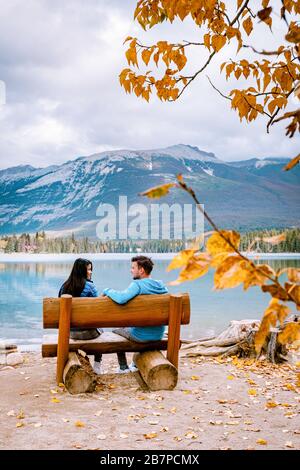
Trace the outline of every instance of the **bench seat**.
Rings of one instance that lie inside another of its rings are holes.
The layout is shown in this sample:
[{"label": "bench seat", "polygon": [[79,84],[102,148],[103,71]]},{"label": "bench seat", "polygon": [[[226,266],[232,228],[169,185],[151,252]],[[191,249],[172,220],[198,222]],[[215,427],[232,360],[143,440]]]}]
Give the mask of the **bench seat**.
[{"label": "bench seat", "polygon": [[[97,353],[135,352],[138,352],[150,350],[167,350],[168,343],[167,339],[165,339],[158,341],[145,342],[141,343],[129,341],[121,336],[112,332],[103,332],[98,338],[89,340],[79,340],[69,339],[69,352],[75,352],[79,349],[85,351],[89,356]],[[42,354],[43,357],[56,357],[57,355],[58,334],[43,335]]]}]

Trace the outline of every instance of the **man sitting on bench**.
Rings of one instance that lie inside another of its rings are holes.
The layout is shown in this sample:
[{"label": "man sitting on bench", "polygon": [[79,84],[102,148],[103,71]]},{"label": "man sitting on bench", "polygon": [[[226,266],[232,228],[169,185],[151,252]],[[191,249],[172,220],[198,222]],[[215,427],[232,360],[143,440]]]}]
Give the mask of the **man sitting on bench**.
[{"label": "man sitting on bench", "polygon": [[[151,294],[164,294],[169,292],[161,280],[155,280],[150,277],[154,264],[151,259],[145,256],[136,256],[131,259],[131,274],[133,278],[133,281],[125,291],[117,291],[110,288],[103,289],[103,295],[108,297],[118,304],[124,304],[138,295]],[[131,341],[138,342],[158,341],[162,339],[164,334],[165,326],[151,326],[147,327],[139,327],[119,328],[112,331]],[[133,362],[128,366],[125,353],[118,353],[119,366],[118,373],[122,373],[133,372],[138,370]],[[150,311],[148,315],[152,315]]]}]

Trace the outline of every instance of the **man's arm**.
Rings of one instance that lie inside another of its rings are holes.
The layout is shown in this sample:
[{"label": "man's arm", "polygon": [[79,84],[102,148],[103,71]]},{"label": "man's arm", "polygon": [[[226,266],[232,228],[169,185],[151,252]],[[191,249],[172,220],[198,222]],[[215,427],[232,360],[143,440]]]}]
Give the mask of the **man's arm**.
[{"label": "man's arm", "polygon": [[109,288],[104,289],[102,294],[110,298],[115,302],[119,304],[124,304],[135,297],[140,293],[140,288],[137,282],[132,282],[126,290],[122,291],[117,291],[113,289]]}]

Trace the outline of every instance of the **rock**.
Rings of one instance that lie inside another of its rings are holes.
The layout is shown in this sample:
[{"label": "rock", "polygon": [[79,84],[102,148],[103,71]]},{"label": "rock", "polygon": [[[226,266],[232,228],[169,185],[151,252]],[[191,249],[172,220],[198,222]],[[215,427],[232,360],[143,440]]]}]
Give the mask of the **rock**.
[{"label": "rock", "polygon": [[6,356],[8,355],[0,353],[0,365],[6,365]]},{"label": "rock", "polygon": [[17,350],[17,345],[8,342],[4,340],[5,341],[0,341],[0,349],[1,353],[8,352],[16,352]]},{"label": "rock", "polygon": [[14,353],[8,354],[6,360],[7,365],[11,365],[12,366],[20,364],[22,364],[24,361],[23,355],[20,353],[16,352]]}]

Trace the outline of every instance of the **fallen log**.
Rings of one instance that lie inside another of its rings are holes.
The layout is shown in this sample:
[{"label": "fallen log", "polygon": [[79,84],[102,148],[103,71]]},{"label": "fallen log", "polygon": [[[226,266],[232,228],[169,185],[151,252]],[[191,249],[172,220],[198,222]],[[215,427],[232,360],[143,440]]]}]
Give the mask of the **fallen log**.
[{"label": "fallen log", "polygon": [[65,366],[63,373],[63,381],[67,390],[72,394],[85,393],[94,391],[97,384],[96,377],[83,368],[81,363],[75,352],[69,353],[69,358]]},{"label": "fallen log", "polygon": [[222,355],[228,351],[228,347],[222,347],[212,346],[207,348],[203,347],[197,347],[193,349],[193,350],[181,355],[181,357],[188,357],[207,356],[212,356],[210,357]]},{"label": "fallen log", "polygon": [[135,353],[133,360],[136,364],[143,379],[151,391],[164,390],[171,390],[176,387],[178,378],[178,372],[175,366],[168,361],[160,351],[145,351],[147,352]]},{"label": "fallen log", "polygon": [[[239,357],[246,357],[257,358],[255,347],[255,335],[258,330],[260,324],[259,320],[243,320],[239,321],[231,321],[228,328],[222,332],[215,338],[204,341],[198,341],[186,344],[181,349],[181,357],[210,356],[220,356],[225,357],[235,355]],[[278,363],[286,361],[287,350],[286,346],[279,343],[277,339],[282,328],[272,328],[267,336],[261,351],[260,356],[264,357],[271,362]],[[300,321],[298,317],[294,315],[286,319],[283,326],[286,326],[288,323]]]}]

